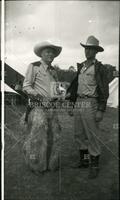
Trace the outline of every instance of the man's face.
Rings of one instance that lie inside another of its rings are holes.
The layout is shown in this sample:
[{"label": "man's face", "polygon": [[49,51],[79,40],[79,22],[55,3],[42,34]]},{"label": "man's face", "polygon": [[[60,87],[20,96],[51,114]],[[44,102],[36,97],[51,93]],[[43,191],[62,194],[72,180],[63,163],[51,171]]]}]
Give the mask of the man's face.
[{"label": "man's face", "polygon": [[41,57],[45,63],[50,64],[51,64],[55,57],[55,53],[54,49],[50,48],[47,48],[43,49],[43,50],[41,54]]},{"label": "man's face", "polygon": [[85,55],[87,59],[94,59],[96,57],[97,51],[96,49],[90,48],[85,48]]}]

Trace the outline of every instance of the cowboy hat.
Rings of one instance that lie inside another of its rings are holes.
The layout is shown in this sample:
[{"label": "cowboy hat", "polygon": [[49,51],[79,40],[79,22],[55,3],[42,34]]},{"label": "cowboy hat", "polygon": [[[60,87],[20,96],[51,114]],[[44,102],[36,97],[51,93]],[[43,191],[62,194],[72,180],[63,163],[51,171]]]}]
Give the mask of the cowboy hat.
[{"label": "cowboy hat", "polygon": [[41,57],[41,52],[42,54],[43,49],[47,48],[51,48],[54,49],[55,54],[55,58],[56,57],[61,53],[62,47],[54,45],[49,42],[46,41],[41,43],[36,44],[34,48],[34,52],[37,56]]},{"label": "cowboy hat", "polygon": [[98,52],[102,52],[105,50],[100,46],[99,45],[99,40],[93,36],[89,36],[86,42],[86,44],[84,44],[80,43],[82,47],[83,46],[85,48],[89,47],[87,48],[93,48],[97,50]]}]

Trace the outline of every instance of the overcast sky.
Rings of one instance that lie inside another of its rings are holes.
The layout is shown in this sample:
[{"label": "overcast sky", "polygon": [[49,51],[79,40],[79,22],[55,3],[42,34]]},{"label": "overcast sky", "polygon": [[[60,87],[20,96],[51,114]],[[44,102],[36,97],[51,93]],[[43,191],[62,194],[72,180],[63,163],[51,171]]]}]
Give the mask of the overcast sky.
[{"label": "overcast sky", "polygon": [[54,64],[58,63],[60,67],[66,69],[73,65],[75,68],[77,62],[81,62],[85,59],[84,52],[84,48],[80,46],[80,42],[85,43],[88,36],[93,35],[99,39],[101,46],[106,50],[102,53],[99,53],[96,57],[104,63],[115,65],[118,69],[118,56],[119,34],[119,1],[53,1],[8,1],[5,6],[6,10],[5,23],[5,55],[8,59],[12,59],[12,61],[15,65],[16,60],[21,63],[21,70],[25,71],[27,69],[23,66],[29,64],[29,63],[40,59],[34,54],[33,49],[34,45],[39,42],[48,40],[63,47],[61,55],[54,60]]}]

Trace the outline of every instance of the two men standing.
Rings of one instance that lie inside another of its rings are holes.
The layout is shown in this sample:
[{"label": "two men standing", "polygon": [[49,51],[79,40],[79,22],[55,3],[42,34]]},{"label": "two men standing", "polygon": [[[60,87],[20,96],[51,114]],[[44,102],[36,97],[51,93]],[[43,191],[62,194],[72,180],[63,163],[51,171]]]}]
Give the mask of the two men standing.
[{"label": "two men standing", "polygon": [[[97,177],[99,170],[99,160],[101,152],[100,148],[99,139],[100,134],[99,127],[99,122],[103,119],[103,115],[105,111],[108,97],[109,95],[109,81],[107,77],[106,69],[103,64],[96,59],[96,54],[105,50],[99,45],[99,41],[94,36],[90,36],[87,40],[86,44],[81,44],[85,49],[86,61],[80,64],[78,62],[78,70],[77,75],[71,84],[67,91],[67,98],[74,103],[76,110],[74,120],[75,118],[75,141],[79,150],[80,154],[80,162],[78,163],[78,167],[90,167],[89,177],[93,178]],[[48,108],[43,106],[42,108],[37,107],[33,107],[28,117],[28,122],[29,136],[24,145],[24,149],[25,155],[27,162],[33,171],[37,172],[42,172],[48,169],[52,170],[58,167],[58,163],[60,148],[60,127],[56,112],[54,110],[48,113],[47,114]],[[35,54],[41,57],[41,61],[33,63],[29,65],[23,85],[23,90],[33,99],[32,103],[38,96],[42,102],[44,97],[48,101],[52,101],[53,97],[51,95],[50,88],[52,81],[58,81],[55,69],[51,65],[52,61],[60,54],[62,48],[48,43],[42,43],[35,46],[34,50]],[[53,144],[49,147],[49,143]],[[49,141],[49,137],[51,138]]]}]

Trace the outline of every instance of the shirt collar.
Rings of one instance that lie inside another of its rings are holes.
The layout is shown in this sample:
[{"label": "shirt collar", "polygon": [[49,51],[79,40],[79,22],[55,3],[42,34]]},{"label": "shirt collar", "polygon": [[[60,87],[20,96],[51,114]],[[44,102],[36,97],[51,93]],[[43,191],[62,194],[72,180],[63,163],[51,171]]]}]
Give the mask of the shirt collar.
[{"label": "shirt collar", "polygon": [[47,70],[48,66],[41,58],[41,61],[40,61],[42,65],[46,72]]},{"label": "shirt collar", "polygon": [[53,66],[51,65],[47,65],[41,58],[41,61],[40,61],[43,66],[45,70],[45,71],[50,70],[54,69],[53,68]]},{"label": "shirt collar", "polygon": [[[93,59],[90,65],[90,66],[95,64],[96,60],[97,59]],[[87,60],[84,62],[84,66],[86,66]]]}]

